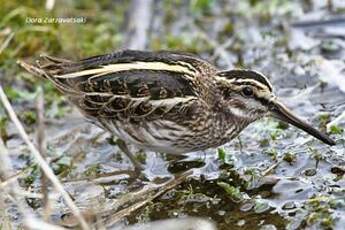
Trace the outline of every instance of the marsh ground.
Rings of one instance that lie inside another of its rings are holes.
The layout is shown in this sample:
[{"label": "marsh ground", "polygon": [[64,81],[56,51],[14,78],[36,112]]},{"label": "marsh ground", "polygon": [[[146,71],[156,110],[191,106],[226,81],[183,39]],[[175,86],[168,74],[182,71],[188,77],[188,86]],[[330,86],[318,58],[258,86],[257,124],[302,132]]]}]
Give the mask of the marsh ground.
[{"label": "marsh ground", "polygon": [[[38,122],[36,101],[43,88],[45,103],[45,124],[46,154],[52,168],[74,200],[91,221],[99,219],[100,223],[120,229],[125,225],[172,218],[198,217],[214,221],[219,229],[343,229],[345,222],[345,68],[345,5],[343,1],[287,1],[283,0],[261,1],[222,1],[204,0],[182,1],[146,1],[152,8],[142,21],[135,21],[138,29],[147,26],[146,38],[133,41],[130,22],[133,8],[130,1],[66,1],[56,2],[52,10],[47,10],[46,1],[10,1],[0,0],[0,82],[30,136],[34,142],[37,138]],[[219,149],[212,149],[182,157],[153,153],[137,153],[138,159],[145,163],[145,174],[151,181],[132,180],[125,174],[111,176],[107,173],[130,168],[130,163],[121,153],[108,134],[84,120],[77,110],[47,82],[35,78],[18,67],[16,63],[17,59],[32,61],[42,53],[73,59],[110,52],[129,46],[156,50],[167,49],[196,53],[221,68],[243,67],[256,69],[268,76],[275,88],[276,92],[291,109],[320,129],[328,132],[337,142],[337,146],[329,147],[312,138],[303,132],[271,118],[264,119],[253,124],[241,133],[237,139]],[[49,210],[41,199],[42,186],[40,172],[28,149],[7,117],[4,108],[0,105],[0,134],[9,153],[14,172],[20,174],[17,178],[25,194],[16,194],[22,197],[38,217],[49,211],[49,218],[52,223],[73,227],[75,223],[61,197],[49,186]],[[0,229],[15,229],[22,224],[22,217],[15,204],[3,194]],[[195,168],[193,174],[172,189],[155,198],[160,186],[170,179],[190,168]],[[36,18],[54,18],[58,17],[83,17],[80,23],[40,23]],[[116,219],[119,211],[144,201],[145,205],[134,209],[114,224],[102,223],[104,219]],[[8,179],[1,177],[2,185]]]}]

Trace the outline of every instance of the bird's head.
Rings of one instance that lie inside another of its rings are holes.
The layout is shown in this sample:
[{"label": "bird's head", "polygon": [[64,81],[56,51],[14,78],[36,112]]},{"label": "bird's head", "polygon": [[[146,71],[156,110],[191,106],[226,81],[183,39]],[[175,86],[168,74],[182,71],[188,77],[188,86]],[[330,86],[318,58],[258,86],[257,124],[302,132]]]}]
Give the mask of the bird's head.
[{"label": "bird's head", "polygon": [[299,118],[290,111],[275,95],[271,84],[267,78],[262,74],[256,71],[248,70],[234,69],[236,70],[224,71],[219,72],[216,77],[217,84],[221,92],[226,109],[228,113],[240,122],[243,121],[249,123],[266,116],[272,116],[297,127],[303,130],[318,139],[329,145],[333,145],[336,143],[326,135]]}]

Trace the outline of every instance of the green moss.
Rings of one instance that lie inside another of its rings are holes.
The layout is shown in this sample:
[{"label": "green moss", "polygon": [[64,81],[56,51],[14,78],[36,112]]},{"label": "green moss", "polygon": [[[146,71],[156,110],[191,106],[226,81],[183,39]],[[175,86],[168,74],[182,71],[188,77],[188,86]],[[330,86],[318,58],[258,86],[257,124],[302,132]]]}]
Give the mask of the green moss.
[{"label": "green moss", "polygon": [[333,134],[341,134],[345,131],[344,130],[342,127],[334,125],[333,124],[330,128],[330,133]]},{"label": "green moss", "polygon": [[88,177],[94,177],[100,174],[101,172],[101,166],[102,168],[101,164],[97,163],[98,164],[94,164],[88,167],[83,174]]},{"label": "green moss", "polygon": [[190,9],[191,13],[198,16],[201,15],[205,16],[206,15],[210,13],[210,10],[213,6],[215,2],[214,0],[192,0],[194,1],[190,1]]},{"label": "green moss", "polygon": [[309,151],[311,152],[311,156],[317,161],[319,161],[325,159],[325,156],[320,153],[317,149],[309,147]]},{"label": "green moss", "polygon": [[217,151],[218,155],[218,159],[224,163],[225,161],[225,156],[226,154],[224,149],[222,148],[218,148]]},{"label": "green moss", "polygon": [[25,187],[30,187],[35,181],[39,180],[39,179],[41,175],[39,166],[36,164],[31,164],[33,165],[30,165],[24,170],[29,172],[28,173],[27,176],[26,176],[20,180],[22,185]]},{"label": "green moss", "polygon": [[28,110],[24,111],[24,112],[20,114],[20,116],[24,122],[25,124],[30,125],[35,124],[37,120],[37,114],[35,112]]},{"label": "green moss", "polygon": [[135,156],[136,160],[137,160],[142,163],[145,163],[147,155],[146,154],[144,151],[140,151],[136,153]]},{"label": "green moss", "polygon": [[322,218],[321,222],[321,226],[322,226],[327,229],[332,229],[334,226],[334,220],[331,216],[327,216],[327,217]]},{"label": "green moss", "polygon": [[13,101],[14,100],[18,100],[20,97],[19,93],[18,92],[18,91],[11,87],[7,87],[3,89],[5,90],[4,91],[7,96],[9,100]]},{"label": "green moss", "polygon": [[230,166],[233,166],[235,161],[235,157],[231,153],[227,152],[224,148],[218,148],[217,150],[218,158],[222,164]]},{"label": "green moss", "polygon": [[51,166],[53,170],[55,175],[59,175],[61,177],[66,177],[72,170],[73,169],[72,160],[71,158],[67,156],[63,156],[57,161],[52,164],[51,165]]},{"label": "green moss", "polygon": [[326,130],[326,127],[327,125],[330,121],[330,114],[328,113],[323,113],[319,115],[319,123],[320,129],[325,130]]},{"label": "green moss", "polygon": [[276,130],[272,130],[270,133],[270,136],[272,140],[276,140],[281,134],[281,130],[275,129]]},{"label": "green moss", "polygon": [[334,225],[334,219],[332,215],[331,204],[332,204],[334,199],[328,196],[322,195],[324,196],[313,196],[315,197],[309,199],[306,204],[306,208],[309,212],[308,216],[306,218],[306,224],[310,226],[312,225],[316,226],[319,225],[323,227],[321,228],[328,229],[333,229]]},{"label": "green moss", "polygon": [[[56,4],[53,11],[48,11],[44,8],[46,2],[40,3],[29,1],[23,2],[19,8],[17,4],[12,4],[5,0],[0,11],[0,14],[5,16],[0,20],[0,29],[4,27],[10,28],[15,34],[13,40],[8,48],[1,57],[0,62],[9,58],[31,56],[44,52],[53,55],[62,52],[69,54],[66,56],[73,57],[76,53],[79,56],[99,54],[114,50],[119,44],[121,38],[118,34],[120,26],[123,22],[125,11],[129,3],[125,1],[121,4],[111,4],[104,2],[99,2],[95,3],[83,1],[74,1],[71,3],[67,3],[68,9],[64,5]],[[75,17],[76,14],[86,18],[85,23],[38,23],[34,20],[39,19],[65,17]],[[91,9],[101,10],[106,9],[96,17],[92,16],[88,16]]]},{"label": "green moss", "polygon": [[292,163],[296,162],[296,157],[297,159],[296,155],[290,152],[288,152],[284,154],[283,159],[285,161],[289,163],[290,164],[294,164]]},{"label": "green moss", "polygon": [[267,138],[263,138],[265,139],[261,139],[260,142],[259,141],[261,147],[264,147],[269,146],[270,140]]},{"label": "green moss", "polygon": [[289,125],[289,124],[285,122],[279,121],[277,124],[277,129],[281,129],[284,130],[288,129]]},{"label": "green moss", "polygon": [[150,42],[150,47],[154,50],[170,50],[183,51],[193,53],[199,53],[207,51],[211,49],[211,48],[208,43],[206,43],[203,39],[198,36],[194,34],[194,35],[187,33],[183,33],[178,35],[174,35],[170,33],[162,37],[153,37]]},{"label": "green moss", "polygon": [[270,148],[272,149],[267,149],[269,150],[265,151],[266,154],[270,156],[272,160],[276,160],[277,158],[278,153],[276,149],[274,148]]},{"label": "green moss", "polygon": [[31,175],[27,176],[26,176],[23,181],[24,181],[24,182],[26,186],[27,187],[28,187],[35,181],[35,177]]},{"label": "green moss", "polygon": [[4,115],[3,116],[0,110],[0,138],[5,141],[8,139],[7,126],[8,122],[8,118]]},{"label": "green moss", "polygon": [[217,185],[224,189],[225,191],[230,197],[234,202],[239,202],[244,200],[246,196],[241,192],[239,188],[231,185],[224,182],[217,182]]}]

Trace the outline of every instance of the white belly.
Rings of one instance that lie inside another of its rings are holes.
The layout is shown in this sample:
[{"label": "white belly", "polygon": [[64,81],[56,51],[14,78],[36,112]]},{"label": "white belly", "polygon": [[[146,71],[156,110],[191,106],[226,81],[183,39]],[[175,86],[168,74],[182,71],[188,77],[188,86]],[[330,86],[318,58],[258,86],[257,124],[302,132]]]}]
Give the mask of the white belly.
[{"label": "white belly", "polygon": [[184,134],[188,132],[186,128],[177,125],[173,122],[167,121],[158,121],[146,122],[143,124],[125,124],[121,122],[117,121],[113,121],[112,125],[108,123],[106,128],[112,132],[116,136],[128,143],[134,144],[140,148],[152,151],[165,153],[176,154],[181,154],[189,151],[190,150],[176,144],[179,139]]}]

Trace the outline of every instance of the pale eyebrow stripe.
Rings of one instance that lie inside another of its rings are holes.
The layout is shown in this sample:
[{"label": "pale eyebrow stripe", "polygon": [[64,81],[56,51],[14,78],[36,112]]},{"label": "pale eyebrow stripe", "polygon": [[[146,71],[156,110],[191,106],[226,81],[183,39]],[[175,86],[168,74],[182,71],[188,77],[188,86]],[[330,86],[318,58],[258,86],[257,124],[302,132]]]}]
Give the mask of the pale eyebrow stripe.
[{"label": "pale eyebrow stripe", "polygon": [[[257,82],[259,82],[267,87],[271,91],[273,91],[273,87],[271,83],[266,76],[259,72],[254,70],[238,69],[237,71],[243,71],[249,73],[254,73],[264,79],[263,82],[261,79],[257,79],[257,80],[251,77],[245,78],[247,77],[235,77],[235,76],[231,79],[232,78],[227,78],[227,80],[233,81],[234,79],[239,80],[237,79],[249,80],[253,80]],[[225,77],[226,79],[226,75],[219,75],[215,77]],[[236,69],[234,70],[235,72],[236,70]]]},{"label": "pale eyebrow stripe", "polygon": [[192,66],[188,63],[180,63],[189,66],[189,67],[184,66],[177,64],[170,64],[162,62],[134,62],[132,63],[125,63],[111,64],[103,66],[99,68],[92,69],[79,71],[78,72],[70,73],[62,75],[57,75],[54,77],[65,79],[91,75],[95,75],[99,74],[100,75],[103,73],[109,73],[122,71],[133,70],[156,70],[169,71],[183,73],[187,74],[192,76],[195,75],[195,71],[191,70],[190,66]]},{"label": "pale eyebrow stripe", "polygon": [[219,77],[215,76],[218,78],[226,82],[237,83],[247,83],[245,82],[251,83],[251,85],[255,84],[257,86],[263,89],[270,89],[269,87],[262,83],[256,80],[252,79],[243,79],[237,78],[229,79],[221,77]]}]

